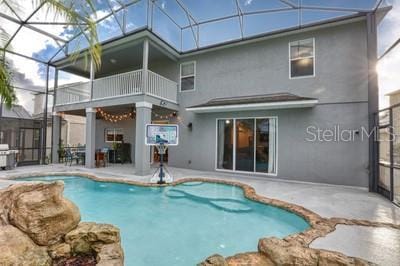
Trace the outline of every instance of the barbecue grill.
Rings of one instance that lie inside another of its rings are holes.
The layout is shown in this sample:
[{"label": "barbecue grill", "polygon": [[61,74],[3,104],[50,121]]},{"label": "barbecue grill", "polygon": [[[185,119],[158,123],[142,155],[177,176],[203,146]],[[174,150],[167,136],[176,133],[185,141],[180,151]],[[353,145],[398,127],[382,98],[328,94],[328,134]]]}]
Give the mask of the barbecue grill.
[{"label": "barbecue grill", "polygon": [[8,144],[0,144],[0,168],[3,170],[11,169],[15,168],[17,160],[16,159],[17,153],[18,155],[18,150],[10,150]]}]

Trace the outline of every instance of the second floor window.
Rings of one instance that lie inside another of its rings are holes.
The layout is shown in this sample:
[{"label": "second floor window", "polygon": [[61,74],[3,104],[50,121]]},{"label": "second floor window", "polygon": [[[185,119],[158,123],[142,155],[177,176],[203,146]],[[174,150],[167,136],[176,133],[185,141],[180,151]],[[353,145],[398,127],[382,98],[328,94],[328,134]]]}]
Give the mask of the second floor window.
[{"label": "second floor window", "polygon": [[123,139],[123,130],[119,128],[109,128],[105,130],[105,142],[113,143],[114,142],[118,143],[122,143]]},{"label": "second floor window", "polygon": [[180,66],[180,90],[183,91],[188,91],[195,90],[195,80],[196,70],[196,66],[195,62],[185,62],[187,63],[182,63]]},{"label": "second floor window", "polygon": [[290,53],[289,58],[290,64],[289,69],[290,67],[290,78],[306,77],[310,76],[314,76],[315,72],[315,43],[313,38],[309,39],[292,42],[289,45],[289,49]]}]

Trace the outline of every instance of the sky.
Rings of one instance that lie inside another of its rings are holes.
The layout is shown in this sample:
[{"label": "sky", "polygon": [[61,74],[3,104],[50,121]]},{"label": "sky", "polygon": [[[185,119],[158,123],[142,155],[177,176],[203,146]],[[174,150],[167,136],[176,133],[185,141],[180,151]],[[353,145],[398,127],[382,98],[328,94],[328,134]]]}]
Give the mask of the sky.
[{"label": "sky", "polygon": [[[204,47],[222,42],[240,38],[243,31],[243,37],[248,37],[285,28],[297,26],[299,22],[299,15],[297,11],[285,11],[277,13],[259,14],[254,12],[261,10],[267,10],[277,8],[288,8],[289,6],[278,0],[238,0],[241,12],[246,13],[242,21],[235,17],[219,22],[206,23],[194,28],[199,34],[199,41],[189,25],[195,22],[202,22],[220,17],[237,14],[236,0],[180,0],[191,11],[189,18],[175,0],[157,0],[151,25],[153,32],[168,42],[178,50],[186,51],[195,49],[197,40],[200,47]],[[147,25],[147,1],[142,0],[138,3],[128,6],[126,10],[117,12],[115,16],[110,16],[98,24],[98,34],[101,41],[122,35],[123,17],[123,12],[126,12],[126,32],[134,31]],[[59,47],[56,41],[44,35],[23,27],[12,41],[11,46],[14,51],[40,60],[47,61],[54,56]],[[28,88],[32,90],[42,90],[45,86],[45,65],[40,63],[7,53],[7,59],[14,74],[14,84],[18,87]],[[400,67],[400,46],[379,62],[377,69],[379,74],[380,93],[380,106],[384,108],[388,103],[386,93],[400,89],[400,76],[397,71]],[[381,55],[400,35],[400,0],[384,0],[393,6],[392,10],[379,25],[378,32],[378,51]],[[332,7],[349,7],[349,2],[353,8],[366,9],[372,8],[377,0],[333,0],[329,1],[315,0],[302,0],[302,5]],[[302,25],[316,21],[355,14],[354,12],[344,11],[339,12],[325,11],[303,10],[300,17]],[[133,0],[109,0],[110,6],[105,0],[93,0],[96,7],[97,12],[90,16],[95,19],[101,19],[111,12],[110,7],[117,11],[121,8],[119,2],[129,3]],[[66,40],[70,38],[77,32],[76,28],[59,25],[35,25],[42,30]],[[28,21],[33,22],[65,21],[62,17],[55,18],[51,11],[47,14],[44,7]],[[29,0],[11,0],[15,3],[19,2],[21,7],[17,12],[22,19],[26,19],[34,9]],[[24,105],[31,113],[33,110],[31,94],[18,91],[19,104]],[[86,79],[62,72],[59,75],[59,85],[81,81],[86,81]],[[18,25],[0,17],[0,25],[11,34],[16,31]],[[78,48],[85,48],[85,40],[78,38],[68,46],[69,51],[75,49],[78,40],[82,43]],[[12,14],[0,0],[0,12],[8,15]],[[50,87],[54,84],[54,70],[51,68]],[[290,0],[295,5],[301,0]],[[66,54],[60,53],[57,58],[62,57]],[[186,27],[181,33],[180,27]],[[83,6],[78,10],[86,10]],[[62,0],[67,2],[72,0]]]}]

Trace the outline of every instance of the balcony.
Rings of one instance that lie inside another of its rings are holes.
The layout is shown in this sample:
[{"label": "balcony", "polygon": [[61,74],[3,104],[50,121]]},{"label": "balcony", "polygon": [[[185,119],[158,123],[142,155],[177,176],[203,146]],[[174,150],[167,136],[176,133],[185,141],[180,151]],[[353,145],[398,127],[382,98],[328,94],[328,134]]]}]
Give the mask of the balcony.
[{"label": "balcony", "polygon": [[[164,100],[169,101],[176,104],[178,87],[177,83],[149,70],[146,71],[141,69],[133,71],[97,79],[93,80],[93,94],[91,98],[91,89],[90,82],[69,84],[61,86],[56,89],[56,104],[57,106],[91,101],[135,95],[149,95]],[[147,77],[146,82],[144,82],[145,77]]]}]

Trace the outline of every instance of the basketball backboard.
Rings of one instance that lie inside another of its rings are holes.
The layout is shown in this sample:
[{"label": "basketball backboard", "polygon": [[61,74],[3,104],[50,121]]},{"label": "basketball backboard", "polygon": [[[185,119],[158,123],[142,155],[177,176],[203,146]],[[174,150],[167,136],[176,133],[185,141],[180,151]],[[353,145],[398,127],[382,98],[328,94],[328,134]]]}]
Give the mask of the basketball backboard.
[{"label": "basketball backboard", "polygon": [[148,145],[153,146],[158,145],[162,143],[169,146],[174,146],[178,145],[178,125],[174,124],[147,124],[146,127],[146,135],[145,144]]}]

